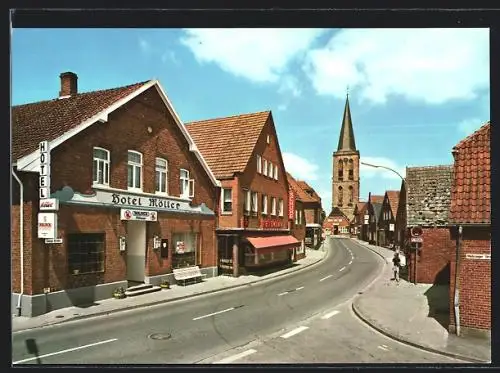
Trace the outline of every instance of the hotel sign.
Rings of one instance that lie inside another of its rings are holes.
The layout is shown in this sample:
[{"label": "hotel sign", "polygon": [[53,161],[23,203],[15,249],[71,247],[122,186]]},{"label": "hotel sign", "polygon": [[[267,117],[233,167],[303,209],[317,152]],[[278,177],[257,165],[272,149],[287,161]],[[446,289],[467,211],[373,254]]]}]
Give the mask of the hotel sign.
[{"label": "hotel sign", "polygon": [[40,166],[39,187],[39,199],[45,199],[50,197],[50,156],[49,141],[43,141],[39,143],[39,162]]},{"label": "hotel sign", "polygon": [[125,220],[130,221],[130,220],[141,221],[157,221],[157,214],[155,211],[145,210],[143,210],[121,209],[120,212],[120,216],[121,220]]},{"label": "hotel sign", "polygon": [[57,214],[52,212],[48,213],[38,213],[38,238],[53,239],[57,239]]},{"label": "hotel sign", "polygon": [[[39,143],[39,162],[40,166],[39,179],[39,209],[42,211],[56,211],[60,208],[57,199],[50,198],[50,187],[51,183],[50,174],[50,150],[48,141],[43,141]],[[38,238],[43,238],[51,240],[57,239],[57,214],[53,212],[44,212],[42,213],[38,213]]]}]

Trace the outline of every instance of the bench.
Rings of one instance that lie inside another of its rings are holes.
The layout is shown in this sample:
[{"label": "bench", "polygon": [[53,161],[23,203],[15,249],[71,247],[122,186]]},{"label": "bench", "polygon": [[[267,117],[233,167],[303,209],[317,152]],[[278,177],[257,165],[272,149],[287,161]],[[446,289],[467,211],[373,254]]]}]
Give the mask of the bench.
[{"label": "bench", "polygon": [[177,283],[181,284],[181,283],[185,286],[187,281],[194,281],[195,283],[203,279],[206,275],[207,274],[202,274],[199,267],[197,266],[193,266],[189,267],[173,269],[173,271],[174,277]]}]

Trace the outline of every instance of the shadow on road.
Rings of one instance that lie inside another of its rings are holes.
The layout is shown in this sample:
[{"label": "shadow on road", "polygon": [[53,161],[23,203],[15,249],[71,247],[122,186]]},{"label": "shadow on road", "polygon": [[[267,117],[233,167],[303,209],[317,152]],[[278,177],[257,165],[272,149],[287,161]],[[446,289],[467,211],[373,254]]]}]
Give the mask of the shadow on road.
[{"label": "shadow on road", "polygon": [[261,276],[265,276],[269,274],[278,272],[286,269],[291,268],[298,266],[300,266],[301,265],[296,263],[293,263],[289,264],[281,265],[252,270],[246,270],[249,275]]},{"label": "shadow on road", "polygon": [[37,340],[29,338],[31,339],[26,339],[25,342],[28,353],[34,355],[36,358],[36,363],[38,364],[42,364],[41,361],[41,359],[39,357],[39,352],[38,347],[36,343],[36,341]]},{"label": "shadow on road", "polygon": [[424,293],[427,298],[429,309],[428,317],[432,317],[447,330],[448,330],[450,320],[449,315],[450,311],[449,306],[450,287],[449,283],[450,273],[450,264],[448,263],[437,275],[434,282],[434,285]]}]

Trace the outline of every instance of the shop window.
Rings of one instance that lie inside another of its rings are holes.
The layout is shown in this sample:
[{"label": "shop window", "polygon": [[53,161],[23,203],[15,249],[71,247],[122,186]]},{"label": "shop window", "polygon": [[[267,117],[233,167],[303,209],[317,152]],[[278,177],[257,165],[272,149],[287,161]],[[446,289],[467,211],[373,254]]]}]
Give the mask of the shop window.
[{"label": "shop window", "polygon": [[250,215],[251,201],[251,192],[248,190],[244,190],[244,197],[245,195],[244,202],[244,215]]},{"label": "shop window", "polygon": [[277,206],[276,205],[276,197],[271,197],[271,214],[272,216],[276,216],[276,212],[277,212],[276,210]]},{"label": "shop window", "polygon": [[133,190],[142,190],[142,167],[143,163],[142,154],[136,151],[128,150],[128,189]]},{"label": "shop window", "polygon": [[267,215],[267,197],[266,195],[262,195],[262,214]]},{"label": "shop window", "polygon": [[253,217],[258,215],[258,196],[257,192],[251,192],[251,209]]},{"label": "shop window", "polygon": [[181,268],[196,265],[196,248],[198,240],[198,234],[190,232],[186,232],[184,233],[173,233],[172,236],[173,251],[172,260],[172,268]]},{"label": "shop window", "polygon": [[278,206],[279,216],[282,217],[283,217],[284,211],[284,204],[283,199],[279,199],[279,208]]},{"label": "shop window", "polygon": [[262,173],[262,157],[259,155],[256,156],[257,164],[257,171],[259,174]]},{"label": "shop window", "polygon": [[227,213],[232,212],[232,189],[228,188],[223,188],[221,192],[222,193],[222,197],[221,199],[222,205],[221,205],[223,213]]},{"label": "shop window", "polygon": [[68,269],[70,274],[74,274],[97,273],[104,272],[105,248],[105,233],[78,233],[76,234],[68,234],[67,237],[68,263]]},{"label": "shop window", "polygon": [[168,181],[167,183],[168,177],[168,164],[167,160],[160,158],[156,158],[155,165],[155,190],[157,193],[168,194]]},{"label": "shop window", "polygon": [[194,179],[190,179],[190,174],[188,170],[184,169],[180,169],[180,197],[183,198],[193,198],[194,196]]},{"label": "shop window", "polygon": [[110,159],[110,152],[104,148],[94,147],[93,152],[93,184],[109,186]]}]

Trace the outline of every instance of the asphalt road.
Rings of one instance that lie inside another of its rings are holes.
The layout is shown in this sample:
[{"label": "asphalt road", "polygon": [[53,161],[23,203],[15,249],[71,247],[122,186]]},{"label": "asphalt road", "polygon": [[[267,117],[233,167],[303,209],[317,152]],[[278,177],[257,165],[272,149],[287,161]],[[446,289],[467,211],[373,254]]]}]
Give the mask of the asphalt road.
[{"label": "asphalt road", "polygon": [[[382,260],[376,254],[350,240],[333,239],[328,242],[328,253],[326,259],[319,264],[290,275],[236,289],[174,302],[87,319],[73,321],[39,329],[18,332],[13,335],[13,362],[20,364],[175,364],[217,362],[219,357],[232,356],[246,347],[267,340],[274,335],[290,334],[290,339],[300,337],[302,333],[296,333],[297,328],[325,314],[338,312],[337,307],[368,285],[381,272]],[[355,333],[350,330],[343,334],[335,329],[327,333],[330,338],[344,347],[329,355],[331,343],[321,356],[341,356],[348,360],[351,349],[345,347],[345,340],[358,341],[358,332],[364,341],[371,338],[371,344],[387,344],[386,339],[375,332],[368,336],[366,326],[349,314],[349,321],[341,322],[343,328],[355,328]],[[295,362],[298,357],[284,352],[279,358],[283,362]],[[401,345],[403,349],[411,350],[412,354],[433,355]],[[331,320],[341,320],[346,311],[334,316]],[[355,354],[350,362],[360,362]],[[269,358],[263,351],[262,362]],[[313,362],[315,358],[303,356]],[[256,352],[254,358],[259,358]]]}]

